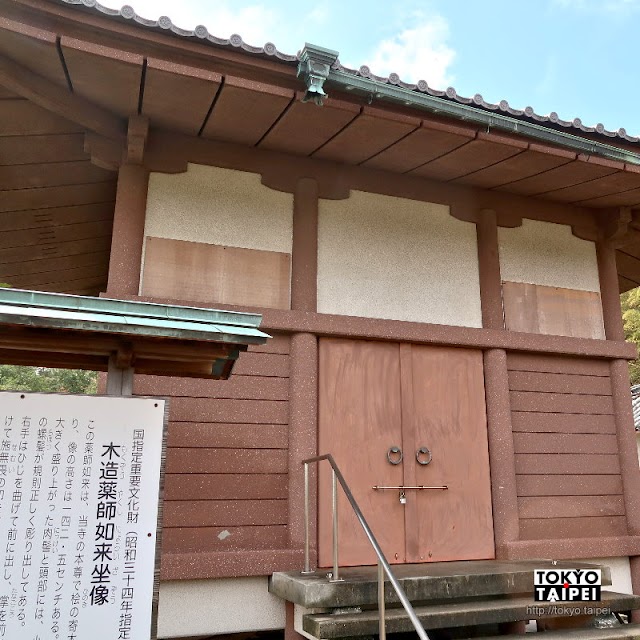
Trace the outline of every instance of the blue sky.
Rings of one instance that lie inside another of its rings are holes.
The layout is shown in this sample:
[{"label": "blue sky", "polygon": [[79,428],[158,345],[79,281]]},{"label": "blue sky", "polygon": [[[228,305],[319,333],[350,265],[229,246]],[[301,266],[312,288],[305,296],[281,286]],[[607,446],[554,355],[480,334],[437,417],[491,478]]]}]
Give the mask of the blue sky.
[{"label": "blue sky", "polygon": [[[640,0],[540,0],[536,3],[519,0],[483,2],[476,0],[392,0],[388,1],[318,0],[309,3],[286,0],[128,0],[140,15],[153,19],[167,14],[178,27],[190,28],[203,23],[212,34],[225,37],[238,32],[248,44],[261,45],[269,40],[286,53],[296,53],[306,41],[338,50],[342,64],[357,67],[365,64],[380,76],[396,71],[404,81],[426,80],[433,88],[444,89],[452,85],[460,95],[471,96],[479,92],[488,101],[497,102],[504,98],[515,108],[533,107],[537,113],[557,112],[562,119],[580,118],[587,126],[602,122],[608,130],[624,127],[630,135],[640,135],[640,55],[637,45],[640,28]],[[108,6],[120,8],[118,0],[101,0]]]}]

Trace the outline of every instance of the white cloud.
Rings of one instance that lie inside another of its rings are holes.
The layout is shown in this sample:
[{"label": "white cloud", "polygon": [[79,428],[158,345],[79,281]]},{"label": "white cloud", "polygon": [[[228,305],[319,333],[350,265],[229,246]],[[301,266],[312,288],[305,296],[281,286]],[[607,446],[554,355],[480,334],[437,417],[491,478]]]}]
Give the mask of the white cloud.
[{"label": "white cloud", "polygon": [[375,50],[369,66],[372,72],[377,75],[387,75],[393,72],[397,73],[404,82],[415,82],[424,78],[431,87],[442,89],[450,85],[454,79],[449,70],[455,58],[455,50],[448,45],[449,29],[447,21],[440,15],[414,17],[414,26],[404,29],[392,37],[381,41]]},{"label": "white cloud", "polygon": [[[186,29],[192,29],[201,24],[205,26],[212,35],[226,39],[233,34],[239,34],[246,43],[260,47],[268,41],[274,41],[279,47],[283,46],[277,39],[278,35],[283,35],[279,16],[272,8],[260,3],[240,8],[228,0],[217,0],[213,3],[209,0],[184,0],[180,3],[173,0],[128,0],[138,15],[152,20],[164,15],[168,16],[176,26]],[[119,0],[101,0],[105,4],[117,8],[122,4]]]},{"label": "white cloud", "polygon": [[565,9],[584,11],[595,13],[604,13],[617,15],[629,13],[640,9],[640,0],[552,0],[552,4]]},{"label": "white cloud", "polygon": [[328,5],[325,3],[323,4],[319,4],[308,14],[307,19],[319,25],[325,25],[329,18],[330,14]]}]

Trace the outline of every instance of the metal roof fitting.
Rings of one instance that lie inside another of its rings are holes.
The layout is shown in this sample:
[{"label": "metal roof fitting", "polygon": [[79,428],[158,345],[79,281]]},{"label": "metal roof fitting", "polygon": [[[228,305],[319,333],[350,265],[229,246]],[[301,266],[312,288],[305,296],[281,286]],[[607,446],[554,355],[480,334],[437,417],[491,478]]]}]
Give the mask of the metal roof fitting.
[{"label": "metal roof fitting", "polygon": [[324,91],[323,86],[325,81],[329,76],[331,66],[338,60],[338,52],[315,45],[305,43],[299,57],[300,61],[298,67],[297,76],[302,77],[306,84],[307,89],[301,102],[313,101],[317,106],[322,106],[323,102],[327,95]]}]

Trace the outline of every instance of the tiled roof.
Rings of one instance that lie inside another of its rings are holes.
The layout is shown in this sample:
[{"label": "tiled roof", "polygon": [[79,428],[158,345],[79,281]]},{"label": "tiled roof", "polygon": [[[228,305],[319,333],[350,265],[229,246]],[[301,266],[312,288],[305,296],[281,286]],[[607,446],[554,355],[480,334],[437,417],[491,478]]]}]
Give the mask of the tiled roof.
[{"label": "tiled roof", "polygon": [[120,10],[107,7],[94,0],[58,0],[63,3],[93,9],[110,17],[128,20],[148,28],[163,30],[178,36],[197,38],[211,43],[218,46],[238,48],[252,54],[271,56],[286,62],[298,62],[298,56],[286,54],[278,50],[274,44],[269,42],[262,47],[251,46],[243,41],[241,36],[236,34],[232,35],[227,39],[217,37],[209,33],[205,25],[199,25],[191,30],[183,29],[175,25],[168,16],[162,16],[155,20],[151,20],[138,15],[130,5],[124,5]]},{"label": "tiled roof", "polygon": [[570,129],[577,129],[585,133],[592,133],[601,135],[611,138],[619,138],[629,142],[640,143],[640,137],[629,135],[623,127],[615,131],[608,131],[601,122],[593,127],[584,125],[579,117],[572,120],[562,120],[556,112],[552,112],[547,116],[537,114],[532,107],[528,106],[521,110],[511,107],[505,99],[496,104],[486,102],[480,93],[470,98],[460,96],[452,86],[443,91],[437,90],[430,87],[425,80],[420,80],[415,84],[403,82],[395,72],[386,77],[374,75],[368,66],[361,66],[358,70],[345,68],[338,62],[334,67],[335,69],[358,76],[370,79],[380,83],[393,85],[463,104],[480,108],[488,111],[497,112],[513,117],[526,119],[539,124]]},{"label": "tiled roof", "polygon": [[[443,91],[432,89],[424,79],[414,84],[403,82],[397,73],[392,73],[388,76],[378,76],[372,73],[369,67],[365,65],[356,70],[343,67],[338,61],[333,67],[334,70],[369,79],[379,83],[392,85],[488,111],[525,120],[560,130],[567,129],[573,132],[578,131],[633,143],[640,143],[640,136],[630,136],[623,127],[615,131],[607,130],[601,122],[594,126],[586,126],[579,117],[569,120],[561,119],[555,111],[547,115],[536,114],[532,107],[528,106],[521,110],[511,107],[505,99],[496,104],[485,101],[481,94],[476,94],[471,98],[460,96],[452,86]],[[186,30],[174,25],[169,17],[163,16],[156,20],[149,20],[138,15],[131,6],[125,5],[119,10],[106,7],[95,0],[58,0],[66,4],[77,5],[98,11],[109,16],[134,22],[148,28],[160,29],[182,37],[197,38],[218,46],[238,48],[251,54],[273,57],[285,62],[297,62],[298,55],[286,54],[278,50],[274,44],[269,42],[262,47],[256,47],[245,43],[239,35],[235,34],[227,39],[219,38],[210,34],[205,26],[200,25],[191,30]]]}]

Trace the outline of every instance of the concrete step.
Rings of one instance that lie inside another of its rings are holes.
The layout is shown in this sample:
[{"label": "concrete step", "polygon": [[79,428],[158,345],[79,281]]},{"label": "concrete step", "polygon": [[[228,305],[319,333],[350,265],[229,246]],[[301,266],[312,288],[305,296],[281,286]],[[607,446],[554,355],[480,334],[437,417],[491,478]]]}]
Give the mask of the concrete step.
[{"label": "concrete step", "polygon": [[[602,602],[578,603],[567,603],[561,606],[534,602],[532,596],[505,597],[414,606],[416,613],[426,630],[501,623],[560,616],[559,608],[577,615],[576,608],[580,607],[582,615],[592,616],[599,612],[593,610],[605,608],[613,612],[622,612],[640,608],[640,596],[629,595],[602,591]],[[303,617],[303,630],[316,638],[327,639],[374,635],[378,633],[379,618],[377,610],[366,610],[361,612],[308,614]],[[397,633],[414,631],[413,627],[404,609],[400,607],[386,610],[385,618],[387,633]]]},{"label": "concrete step", "polygon": [[[540,561],[491,561],[463,561],[421,564],[394,565],[392,569],[411,602],[514,594],[533,593],[533,569],[554,569],[599,568],[603,570],[603,585],[611,585],[610,568],[585,563]],[[332,608],[377,605],[377,568],[373,566],[341,568],[340,573],[343,582],[329,582],[326,576],[327,570],[318,570],[315,574],[303,575],[298,571],[274,573],[270,578],[269,591],[285,600],[310,608]],[[391,584],[387,582],[385,590],[385,601],[389,603],[399,602]]]},{"label": "concrete step", "polygon": [[[640,640],[640,625],[634,624],[627,624],[607,629],[601,629],[589,628],[546,632],[541,636],[546,640]],[[523,635],[502,635],[482,638],[482,640],[523,640]]]}]

